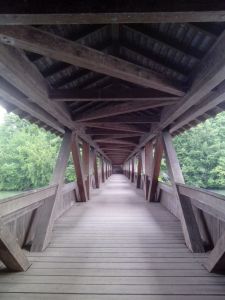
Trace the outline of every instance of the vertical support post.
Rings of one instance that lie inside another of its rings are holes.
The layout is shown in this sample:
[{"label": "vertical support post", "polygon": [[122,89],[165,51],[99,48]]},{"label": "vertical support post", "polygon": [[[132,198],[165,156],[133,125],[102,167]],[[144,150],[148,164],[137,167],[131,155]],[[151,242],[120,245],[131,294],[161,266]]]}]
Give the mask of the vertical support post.
[{"label": "vertical support post", "polygon": [[97,153],[95,149],[94,152],[94,172],[95,182],[96,188],[99,188],[100,187],[99,178],[98,170],[97,159]]},{"label": "vertical support post", "polygon": [[141,179],[142,167],[142,163],[141,152],[138,156],[138,160],[137,171],[137,188],[141,188]]},{"label": "vertical support post", "polygon": [[148,201],[152,202],[155,201],[156,197],[157,187],[158,183],[158,179],[160,171],[161,159],[162,161],[163,148],[162,144],[161,137],[158,137],[156,141],[156,142],[153,161],[151,170],[150,183],[148,193]]},{"label": "vertical support post", "polygon": [[126,177],[127,176],[127,172],[126,167],[127,169],[126,163],[124,163],[123,168],[123,173]]},{"label": "vertical support post", "polygon": [[30,266],[31,265],[27,259],[24,253],[17,242],[16,238],[12,235],[8,228],[4,225],[1,219],[0,220],[0,259],[5,265],[9,270],[16,271],[26,271]]},{"label": "vertical support post", "polygon": [[131,164],[129,159],[128,162],[128,179],[131,179]]},{"label": "vertical support post", "polygon": [[134,156],[131,160],[131,180],[132,184],[134,181],[134,176],[135,178],[134,174],[135,176],[134,172],[135,174],[134,169],[134,162],[135,158]]},{"label": "vertical support post", "polygon": [[64,184],[64,178],[68,160],[69,158],[72,137],[72,133],[69,131],[65,133],[61,146],[55,168],[52,177],[51,184],[57,184],[58,186],[55,197],[52,199],[46,199],[43,205],[39,208],[37,210],[34,217],[33,223],[36,224],[35,236],[34,237],[31,248],[31,251],[43,251],[48,245],[51,239],[52,232],[54,224],[58,204],[61,199],[62,193],[62,188]]},{"label": "vertical support post", "polygon": [[145,180],[144,189],[146,201],[148,198],[149,188],[150,186],[151,174],[153,166],[153,144],[152,142],[148,142],[145,146],[144,150],[144,154],[145,170]]},{"label": "vertical support post", "polygon": [[86,189],[87,198],[89,201],[90,197],[90,146],[88,142],[83,141],[83,152],[82,156],[83,170],[85,183]]},{"label": "vertical support post", "polygon": [[81,158],[79,142],[77,134],[73,134],[72,144],[71,147],[73,160],[76,173],[78,190],[79,190],[80,199],[82,202],[86,202],[87,200],[87,195],[84,176],[81,160]]},{"label": "vertical support post", "polygon": [[165,154],[167,166],[175,197],[179,205],[179,210],[181,223],[184,236],[187,247],[193,252],[204,252],[204,248],[199,230],[194,214],[191,202],[189,198],[180,196],[176,184],[180,183],[184,184],[184,179],[176,153],[172,143],[172,139],[171,135],[167,132],[162,132],[162,138],[163,146]]},{"label": "vertical support post", "polygon": [[106,160],[105,165],[105,178],[107,181],[108,177],[107,169],[108,167],[108,162]]},{"label": "vertical support post", "polygon": [[109,163],[109,178],[111,175],[111,163]]},{"label": "vertical support post", "polygon": [[106,168],[106,172],[107,176],[106,174],[108,180],[109,174],[109,164],[107,160]]},{"label": "vertical support post", "polygon": [[102,183],[106,182],[105,181],[105,164],[104,157],[102,157],[101,160],[101,167],[102,173],[101,171],[102,175],[101,173],[102,177]]}]

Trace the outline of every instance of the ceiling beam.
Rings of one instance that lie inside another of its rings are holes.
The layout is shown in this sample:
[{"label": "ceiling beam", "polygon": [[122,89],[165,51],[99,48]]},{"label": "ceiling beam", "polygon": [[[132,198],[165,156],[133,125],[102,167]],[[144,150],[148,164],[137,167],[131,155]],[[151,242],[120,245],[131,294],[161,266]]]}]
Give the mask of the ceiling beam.
[{"label": "ceiling beam", "polygon": [[101,143],[110,143],[116,145],[120,145],[118,144],[125,145],[130,145],[135,146],[138,144],[136,143],[131,141],[121,140],[113,139],[109,138],[105,139],[99,139],[101,138],[97,139],[96,138],[95,142],[103,144]]},{"label": "ceiling beam", "polygon": [[115,105],[108,105],[95,111],[89,111],[75,115],[73,118],[76,121],[82,122],[92,120],[114,116],[120,115],[133,112],[141,111],[162,106],[175,104],[174,103],[177,101],[158,101],[154,100],[150,101],[147,100],[143,101],[133,101],[132,104],[129,102],[124,103]]},{"label": "ceiling beam", "polygon": [[[131,132],[144,133],[148,132],[148,130],[141,128],[135,125],[127,124],[121,124],[103,123],[95,123],[89,122],[91,123],[83,123],[83,125],[87,127],[92,127],[85,130],[87,134],[98,132],[99,132],[99,129],[104,129],[109,130],[120,131]],[[97,128],[97,131],[95,131],[95,128]]]},{"label": "ceiling beam", "polygon": [[50,91],[49,98],[54,101],[84,101],[125,101],[146,100],[169,101],[174,101],[179,100],[179,97],[168,95],[152,89],[144,88],[129,89],[121,88],[114,89],[114,88],[101,89],[91,88],[81,90],[83,89],[52,90]]},{"label": "ceiling beam", "polygon": [[[115,124],[119,123],[124,125],[128,123],[129,125],[138,124],[144,124],[159,123],[160,119],[159,113],[156,113],[151,115],[147,115],[144,113],[142,114],[137,115],[133,114],[129,114],[120,116],[116,116],[104,118],[94,120],[95,123],[101,124],[106,123],[115,125]],[[86,122],[85,124],[88,126],[87,124],[93,123],[91,122]]]},{"label": "ceiling beam", "polygon": [[131,153],[132,150],[126,149],[127,148],[122,149],[124,148],[120,148],[116,147],[118,148],[101,148],[104,152],[109,153],[111,153],[118,152],[118,151]]},{"label": "ceiling beam", "polygon": [[185,95],[181,88],[177,86],[165,77],[159,74],[144,68],[112,56],[103,53],[79,44],[41,30],[32,27],[24,26],[0,26],[0,36],[1,42],[29,51],[33,52],[83,68],[114,77],[135,83],[143,86],[152,88],[176,95],[180,96]]},{"label": "ceiling beam", "polygon": [[169,1],[163,0],[154,1],[150,3],[147,1],[140,1],[135,6],[132,0],[117,2],[113,1],[106,4],[99,0],[93,1],[89,0],[77,1],[76,2],[55,0],[42,2],[38,5],[35,1],[22,1],[18,2],[6,1],[1,4],[1,11],[0,24],[16,25],[31,24],[36,25],[47,24],[51,25],[56,24],[89,24],[134,23],[172,23],[177,22],[181,23],[186,22],[212,22],[225,21],[225,6],[222,0],[207,1],[202,0],[198,1],[191,0],[187,1],[179,1],[173,0]]},{"label": "ceiling beam", "polygon": [[100,139],[98,138],[103,139],[114,138],[119,139],[123,138],[136,137],[140,137],[141,134],[136,133],[128,134],[107,134],[107,133],[104,135],[100,135],[98,134],[92,135],[92,139],[95,140]]},{"label": "ceiling beam", "polygon": [[136,136],[140,136],[144,133],[136,132],[130,132],[119,130],[121,131],[113,130],[105,129],[89,128],[91,129],[86,129],[86,131],[85,132],[90,135],[96,135],[94,136],[98,135],[102,136],[109,135],[119,135],[123,136],[125,135]]}]

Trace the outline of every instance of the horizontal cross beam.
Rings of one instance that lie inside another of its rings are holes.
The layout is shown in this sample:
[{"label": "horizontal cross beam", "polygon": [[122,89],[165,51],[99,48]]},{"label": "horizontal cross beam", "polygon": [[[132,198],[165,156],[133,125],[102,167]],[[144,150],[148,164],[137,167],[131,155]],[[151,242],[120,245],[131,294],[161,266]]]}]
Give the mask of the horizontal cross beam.
[{"label": "horizontal cross beam", "polygon": [[154,108],[167,105],[171,105],[175,103],[177,101],[156,101],[154,100],[150,101],[147,100],[143,101],[135,101],[131,103],[127,102],[120,104],[116,104],[106,106],[108,107],[101,108],[95,111],[88,111],[80,114],[74,117],[75,122],[76,121],[83,122],[96,119],[119,115],[133,112],[146,110],[152,108]]},{"label": "horizontal cross beam", "polygon": [[161,101],[174,101],[179,100],[179,97],[173,96],[156,91],[151,89],[145,88],[136,88],[132,89],[118,88],[97,89],[91,88],[93,89],[81,89],[59,90],[54,90],[50,91],[49,98],[54,101],[60,101],[58,102],[67,101],[79,101],[83,102],[88,101],[124,101],[147,100],[152,101],[150,100]]},{"label": "horizontal cross beam", "polygon": [[173,0],[169,1],[163,0],[153,1],[150,6],[149,1],[141,1],[134,5],[135,2],[131,0],[120,2],[119,5],[115,1],[109,2],[106,5],[100,0],[95,1],[87,0],[73,2],[71,1],[63,1],[56,0],[42,2],[41,5],[33,5],[33,1],[25,1],[17,2],[13,5],[10,4],[14,1],[6,1],[1,4],[1,11],[0,24],[18,25],[29,24],[37,25],[46,24],[52,25],[55,24],[91,24],[146,23],[158,23],[211,22],[225,21],[225,6],[223,1],[217,0],[212,1],[179,1]]}]

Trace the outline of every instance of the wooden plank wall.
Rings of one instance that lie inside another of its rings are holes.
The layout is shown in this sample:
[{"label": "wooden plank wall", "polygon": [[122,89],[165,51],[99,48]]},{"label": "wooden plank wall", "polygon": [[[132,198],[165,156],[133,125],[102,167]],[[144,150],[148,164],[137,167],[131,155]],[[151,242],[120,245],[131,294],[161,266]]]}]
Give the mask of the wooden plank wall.
[{"label": "wooden plank wall", "polygon": [[[168,209],[172,214],[179,218],[178,209],[178,207],[173,195],[170,191],[170,186],[167,186],[169,185],[163,183],[159,183],[159,199],[158,199],[164,207]],[[225,230],[225,222],[221,221],[214,217],[204,212],[203,211],[203,216],[206,222],[209,234],[214,246]]]}]

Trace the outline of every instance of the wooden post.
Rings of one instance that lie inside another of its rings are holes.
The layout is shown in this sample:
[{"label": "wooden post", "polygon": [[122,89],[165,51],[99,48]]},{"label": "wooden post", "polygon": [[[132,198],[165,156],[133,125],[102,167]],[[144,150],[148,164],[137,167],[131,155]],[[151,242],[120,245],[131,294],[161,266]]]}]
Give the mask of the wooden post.
[{"label": "wooden post", "polygon": [[131,162],[129,159],[128,164],[128,179],[131,179]]},{"label": "wooden post", "polygon": [[167,132],[163,132],[162,137],[163,146],[165,154],[167,166],[175,197],[179,204],[179,210],[181,223],[186,244],[189,249],[193,252],[204,252],[204,249],[201,237],[197,223],[194,214],[191,202],[188,197],[179,195],[179,193],[176,184],[180,183],[184,184],[184,179],[176,153],[172,143],[172,139],[171,135]]},{"label": "wooden post", "polygon": [[95,182],[96,188],[99,188],[100,186],[99,177],[98,170],[97,157],[97,153],[95,149],[94,152],[94,172]]},{"label": "wooden post", "polygon": [[78,189],[79,191],[80,199],[82,202],[86,202],[87,200],[87,194],[86,189],[84,175],[81,160],[80,150],[78,136],[75,134],[73,134],[72,144],[71,147],[74,165],[76,173],[77,183]]},{"label": "wooden post", "polygon": [[107,180],[109,176],[108,175],[108,167],[109,169],[108,160],[106,163],[106,178]]},{"label": "wooden post", "polygon": [[102,175],[101,173],[102,177],[102,183],[106,182],[105,181],[105,164],[104,157],[102,157],[101,160],[101,167],[102,173],[101,171]]},{"label": "wooden post", "polygon": [[88,142],[83,141],[83,150],[82,157],[83,169],[85,184],[86,187],[87,199],[90,199],[90,146]]},{"label": "wooden post", "polygon": [[13,236],[9,230],[3,223],[1,219],[0,220],[0,259],[10,271],[26,271],[30,266],[31,265],[27,259],[24,253],[17,242],[15,237]]},{"label": "wooden post", "polygon": [[145,165],[145,196],[147,200],[148,198],[149,188],[150,186],[151,174],[153,166],[153,144],[152,142],[148,142],[145,146],[144,150],[144,154],[145,158],[144,157]]},{"label": "wooden post", "polygon": [[135,158],[134,156],[131,160],[131,181],[133,184],[135,176],[134,166],[134,162]]},{"label": "wooden post", "polygon": [[156,195],[158,183],[158,179],[160,171],[161,159],[162,161],[163,148],[162,144],[161,137],[158,137],[156,141],[156,142],[153,161],[151,170],[150,183],[148,193],[148,199],[151,203],[152,202],[156,200]]},{"label": "wooden post", "polygon": [[139,154],[138,157],[137,173],[137,188],[141,188],[141,179],[142,165],[142,161],[141,154]]},{"label": "wooden post", "polygon": [[69,131],[65,133],[61,146],[56,164],[51,182],[51,184],[58,184],[58,186],[55,197],[52,199],[46,199],[41,207],[37,209],[34,218],[33,223],[36,224],[35,235],[31,247],[31,251],[43,251],[48,245],[50,241],[55,219],[55,216],[57,211],[57,207],[62,195],[61,191],[64,184],[64,178],[68,160],[69,158],[71,143],[72,135],[73,134]]},{"label": "wooden post", "polygon": [[108,176],[107,171],[107,161],[105,161],[105,179],[106,181],[108,177],[107,174]]}]

